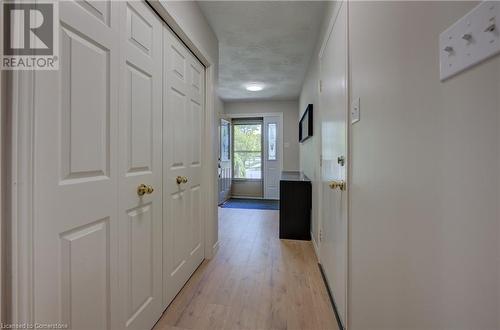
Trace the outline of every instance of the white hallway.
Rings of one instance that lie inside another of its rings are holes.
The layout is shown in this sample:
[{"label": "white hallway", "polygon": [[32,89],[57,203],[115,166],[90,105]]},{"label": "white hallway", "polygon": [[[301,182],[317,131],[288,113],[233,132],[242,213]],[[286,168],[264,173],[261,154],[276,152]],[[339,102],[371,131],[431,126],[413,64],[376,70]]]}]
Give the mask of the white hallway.
[{"label": "white hallway", "polygon": [[[1,70],[1,126],[0,320],[5,325],[43,323],[78,329],[274,329],[431,330],[500,329],[500,65],[499,2],[430,1],[57,1],[58,70]],[[311,181],[310,241],[279,239],[280,212],[276,210],[218,208],[221,198],[278,198],[281,171],[299,171]],[[225,144],[231,158],[221,161],[221,119],[227,122],[229,131],[240,121],[256,120],[262,126],[261,151],[235,150],[259,153],[250,170],[252,178],[238,177],[234,170],[234,140]],[[22,23],[2,29],[2,38],[21,45]],[[313,135],[299,141],[299,121],[309,117]],[[276,134],[269,138],[269,123],[275,124]],[[271,139],[277,158],[269,157]],[[10,7],[2,5],[2,23]]]}]

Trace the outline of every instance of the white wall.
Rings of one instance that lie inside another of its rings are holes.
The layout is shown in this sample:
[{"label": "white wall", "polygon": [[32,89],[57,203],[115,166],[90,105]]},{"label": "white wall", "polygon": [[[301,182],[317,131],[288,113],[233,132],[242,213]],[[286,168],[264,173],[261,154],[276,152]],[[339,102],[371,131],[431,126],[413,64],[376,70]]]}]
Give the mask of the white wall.
[{"label": "white wall", "polygon": [[223,117],[225,112],[225,105],[222,99],[221,99],[217,96],[215,100],[215,105],[216,113],[219,119]]},{"label": "white wall", "polygon": [[336,2],[331,1],[326,3],[324,10],[324,15],[317,41],[303,84],[299,101],[299,119],[301,118],[308,104],[313,104],[313,136],[309,139],[300,144],[300,170],[304,172],[312,181],[312,200],[313,198],[312,212],[311,233],[315,243],[319,242],[320,192],[321,187],[320,182],[321,178],[320,165],[321,141],[320,109],[319,104],[319,65],[318,56],[325,34],[328,30],[328,26],[330,19],[334,14],[338,8]]},{"label": "white wall", "polygon": [[299,154],[298,131],[298,101],[255,101],[253,102],[225,102],[225,110],[226,114],[237,114],[264,113],[283,112],[283,142],[284,146],[283,151],[283,171],[295,171],[299,170]]},{"label": "white wall", "polygon": [[176,22],[186,35],[199,47],[206,51],[215,62],[217,75],[213,79],[218,80],[218,58],[219,49],[217,37],[208,23],[196,1],[179,1],[163,0],[159,2],[166,9],[168,13]]},{"label": "white wall", "polygon": [[[379,329],[383,330],[416,329],[500,329],[500,56],[443,83],[439,81],[438,35],[477,4],[462,2],[353,2],[349,4],[351,100],[359,96],[361,100],[361,121],[351,127],[351,148],[352,156],[350,186],[349,279],[348,323],[351,330]],[[309,102],[315,105],[315,136],[300,147],[301,169],[315,180],[319,180],[320,135],[318,121],[318,67],[317,52],[311,62],[302,90],[299,107],[301,114]],[[335,3],[329,3],[318,44],[322,42],[326,23],[335,11]],[[316,224],[313,208],[313,231]]]},{"label": "white wall", "polygon": [[351,97],[361,97],[361,121],[352,127],[352,176],[351,180],[349,318],[350,329],[498,329],[499,299],[499,163],[500,57],[495,58],[444,83],[439,81],[438,35],[473,7],[476,3],[454,2],[433,3],[429,2],[351,2],[349,15],[350,25]]}]

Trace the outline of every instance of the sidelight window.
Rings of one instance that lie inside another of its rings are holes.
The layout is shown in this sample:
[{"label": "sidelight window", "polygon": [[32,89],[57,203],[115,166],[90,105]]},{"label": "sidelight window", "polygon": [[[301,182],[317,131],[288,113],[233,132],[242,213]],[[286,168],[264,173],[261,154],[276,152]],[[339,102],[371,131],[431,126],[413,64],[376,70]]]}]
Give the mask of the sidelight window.
[{"label": "sidelight window", "polygon": [[276,151],[277,145],[276,140],[277,128],[277,124],[275,123],[271,123],[269,124],[268,125],[268,137],[267,142],[268,146],[268,160],[276,160],[276,155],[277,149]]}]

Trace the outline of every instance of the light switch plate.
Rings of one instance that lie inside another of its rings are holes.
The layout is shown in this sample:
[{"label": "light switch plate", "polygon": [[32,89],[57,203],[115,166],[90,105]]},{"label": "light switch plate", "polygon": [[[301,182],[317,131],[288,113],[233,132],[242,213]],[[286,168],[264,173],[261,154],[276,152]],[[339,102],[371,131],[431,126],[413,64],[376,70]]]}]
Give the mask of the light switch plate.
[{"label": "light switch plate", "polygon": [[356,98],[355,99],[352,103],[351,108],[351,124],[353,124],[359,121],[360,119],[360,97]]},{"label": "light switch plate", "polygon": [[440,34],[439,39],[440,75],[441,81],[449,78],[499,53],[500,53],[500,2],[492,1],[486,1],[481,3],[445,31]]}]

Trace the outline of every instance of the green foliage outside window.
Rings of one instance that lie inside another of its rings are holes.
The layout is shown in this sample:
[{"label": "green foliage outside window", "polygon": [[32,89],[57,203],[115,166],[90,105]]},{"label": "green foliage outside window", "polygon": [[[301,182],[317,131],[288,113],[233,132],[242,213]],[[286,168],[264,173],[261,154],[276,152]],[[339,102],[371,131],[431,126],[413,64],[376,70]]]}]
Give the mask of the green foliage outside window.
[{"label": "green foliage outside window", "polygon": [[261,131],[261,124],[235,124],[234,127],[234,178],[248,178],[261,179]]}]

